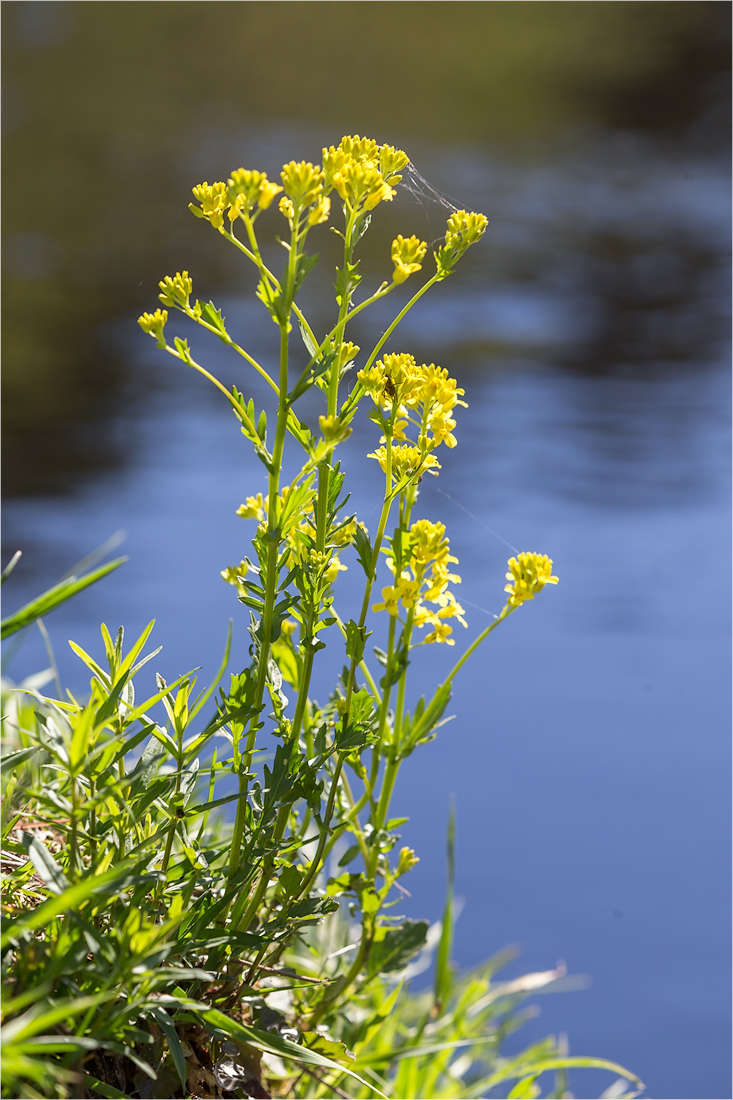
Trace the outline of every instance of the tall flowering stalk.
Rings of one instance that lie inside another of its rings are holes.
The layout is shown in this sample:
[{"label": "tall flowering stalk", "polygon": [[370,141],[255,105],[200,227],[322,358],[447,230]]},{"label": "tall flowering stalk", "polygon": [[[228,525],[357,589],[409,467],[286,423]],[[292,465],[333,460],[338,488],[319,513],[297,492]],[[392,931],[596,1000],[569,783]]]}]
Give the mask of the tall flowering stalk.
[{"label": "tall flowering stalk", "polygon": [[[491,625],[469,646],[430,699],[410,708],[406,679],[413,650],[427,644],[455,645],[455,625],[467,626],[455,589],[460,580],[443,522],[416,515],[421,478],[440,473],[439,452],[456,447],[457,416],[466,396],[448,370],[403,351],[383,351],[404,316],[428,290],[450,276],[467,249],[480,241],[488,223],[484,215],[460,210],[449,214],[444,238],[432,253],[432,274],[425,275],[429,245],[415,236],[394,238],[390,254],[392,273],[370,294],[356,300],[364,277],[356,251],[378,205],[393,200],[409,160],[403,151],[356,136],[323,150],[322,163],[289,162],[275,184],[262,172],[239,168],[225,181],[197,185],[190,208],[253,264],[259,274],[257,296],[279,330],[279,361],[262,365],[233,338],[219,309],[193,298],[193,281],[185,270],[160,281],[161,306],[138,322],[168,353],[204,376],[224,394],[264,469],[264,486],[237,509],[242,518],[255,523],[251,554],[221,572],[250,613],[249,661],[220,697],[216,727],[228,736],[232,753],[223,763],[237,778],[238,796],[219,919],[230,932],[255,937],[249,954],[226,947],[221,961],[233,978],[253,987],[291,946],[304,924],[320,918],[347,899],[362,928],[347,967],[335,966],[331,985],[294,991],[296,1017],[306,1029],[336,1018],[349,991],[355,993],[373,978],[393,947],[402,959],[407,940],[413,953],[423,944],[427,925],[397,924],[386,915],[395,885],[418,861],[412,849],[401,847],[389,812],[399,767],[417,746],[433,738],[442,722],[454,676],[477,645],[516,608],[556,581],[549,558],[529,552],[510,558],[506,604]],[[218,337],[266,381],[275,398],[275,411],[260,411],[235,388],[229,391],[193,357],[186,339],[168,336],[171,312],[179,312]],[[372,533],[346,507],[345,479],[336,454],[360,414],[375,423],[374,447],[367,457],[377,463],[384,478],[379,519]],[[328,223],[337,208],[344,255],[336,274],[336,307],[331,330],[317,334],[296,301],[316,258],[305,250],[311,233]],[[418,275],[424,281],[367,354],[347,338],[353,318]],[[341,621],[335,602],[344,554],[352,547],[365,576],[359,618]],[[315,660],[326,644],[343,650],[345,668],[327,704],[319,706],[309,695]],[[284,220],[285,266],[277,275],[264,263],[258,237],[262,217]],[[298,418],[298,401],[311,390],[321,391],[322,410],[316,431]],[[323,868],[337,840],[347,834],[352,842],[338,865],[347,869],[326,882]],[[367,653],[373,614],[386,616],[386,648]],[[281,482],[286,445],[299,454],[299,467],[287,485]],[[272,735],[279,739],[273,761],[258,775],[254,755],[272,746]]]}]

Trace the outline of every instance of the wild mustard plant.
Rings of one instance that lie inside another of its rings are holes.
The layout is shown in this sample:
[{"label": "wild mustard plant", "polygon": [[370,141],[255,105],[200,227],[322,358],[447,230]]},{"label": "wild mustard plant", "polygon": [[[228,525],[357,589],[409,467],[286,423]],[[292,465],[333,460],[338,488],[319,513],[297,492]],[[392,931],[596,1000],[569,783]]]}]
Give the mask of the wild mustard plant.
[{"label": "wild mustard plant", "polygon": [[[16,721],[13,766],[27,770],[26,801],[4,819],[3,835],[13,849],[27,854],[50,894],[37,908],[24,902],[27,877],[13,881],[4,944],[12,983],[10,1089],[22,1082],[28,1094],[134,1096],[214,1096],[216,1088],[247,1095],[305,1096],[359,1095],[472,1096],[515,1079],[512,1096],[538,1096],[537,1076],[575,1064],[612,1064],[569,1058],[550,1041],[507,1063],[498,1053],[504,1019],[523,990],[492,986],[490,970],[461,987],[450,975],[451,903],[446,905],[433,994],[424,1003],[399,997],[410,960],[427,949],[428,923],[392,917],[395,889],[419,860],[412,848],[398,845],[401,818],[390,816],[394,782],[407,757],[442,726],[454,678],[473,650],[509,615],[557,579],[547,556],[523,552],[509,560],[504,608],[452,665],[430,700],[410,701],[408,667],[424,644],[453,646],[467,619],[456,592],[461,581],[443,522],[419,515],[420,480],[440,473],[442,456],[456,447],[464,391],[445,368],[387,349],[401,320],[482,239],[488,220],[481,214],[453,209],[437,248],[414,236],[393,239],[385,280],[358,302],[364,276],[356,250],[379,203],[392,201],[410,161],[403,151],[359,137],[346,137],[323,151],[322,165],[290,161],[276,184],[260,171],[237,168],[227,180],[194,186],[192,210],[257,269],[257,296],[279,331],[279,357],[274,367],[259,362],[233,338],[220,310],[195,298],[187,270],[160,280],[160,307],[138,320],[157,345],[220,389],[263,468],[263,482],[236,510],[253,528],[250,553],[221,571],[249,618],[249,658],[220,693],[208,722],[198,717],[212,701],[230,649],[214,685],[197,695],[192,673],[136,703],[133,680],[150,656],[142,657],[150,626],[125,655],[122,629],[114,640],[103,626],[106,667],[74,645],[92,674],[90,701],[35,699],[34,710]],[[230,391],[193,356],[187,340],[170,333],[177,312],[219,338],[269,385],[274,407],[260,410],[235,387]],[[374,443],[365,458],[381,470],[379,518],[372,532],[348,509],[348,487],[337,454],[358,415],[373,421]],[[343,244],[332,328],[317,335],[296,300],[317,258],[306,247],[331,221]],[[367,353],[348,338],[352,319],[412,278],[420,285]],[[327,644],[343,654],[344,668],[325,705],[310,696],[315,660]],[[365,575],[359,617],[342,619],[336,603],[341,575],[351,554]],[[264,263],[259,232],[284,233],[285,268],[277,275]],[[24,822],[56,823],[57,852],[38,842]],[[299,402],[309,392],[321,393],[318,426],[299,419]],[[29,1015],[31,974],[44,974],[40,1008]],[[235,815],[229,831],[209,815],[228,802]],[[387,648],[367,646],[381,615]],[[283,484],[286,446],[295,453],[294,474]],[[233,775],[237,790],[216,798],[217,783]],[[456,1044],[481,1049],[458,1064]],[[166,708],[167,725],[150,716],[158,702]],[[206,757],[216,736],[226,745]],[[63,1025],[67,1048],[53,1038]]]}]

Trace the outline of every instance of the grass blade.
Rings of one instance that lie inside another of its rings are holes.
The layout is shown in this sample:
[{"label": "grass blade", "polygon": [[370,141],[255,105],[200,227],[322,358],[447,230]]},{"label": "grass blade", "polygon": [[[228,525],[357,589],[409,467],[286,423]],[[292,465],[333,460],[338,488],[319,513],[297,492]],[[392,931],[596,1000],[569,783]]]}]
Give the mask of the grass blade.
[{"label": "grass blade", "polygon": [[71,577],[60,582],[25,605],[15,613],[3,619],[0,625],[0,638],[4,639],[29,625],[39,618],[47,614],[76,594],[102,578],[126,562],[128,558],[124,557],[115,560],[81,577]]}]

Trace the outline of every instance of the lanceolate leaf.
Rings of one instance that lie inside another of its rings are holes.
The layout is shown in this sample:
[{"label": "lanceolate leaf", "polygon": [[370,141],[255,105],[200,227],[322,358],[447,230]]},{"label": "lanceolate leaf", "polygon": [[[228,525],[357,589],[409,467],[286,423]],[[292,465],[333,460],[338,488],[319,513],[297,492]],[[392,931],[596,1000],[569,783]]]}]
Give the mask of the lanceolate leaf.
[{"label": "lanceolate leaf", "polygon": [[31,601],[16,612],[2,620],[0,627],[0,637],[4,639],[42,617],[73,596],[121,566],[128,559],[124,557],[115,560],[81,577],[70,577],[62,581]]},{"label": "lanceolate leaf", "polygon": [[198,1012],[200,1016],[213,1032],[222,1034],[229,1038],[250,1044],[260,1050],[306,1065],[311,1065],[348,1075],[383,1099],[388,1100],[384,1093],[366,1081],[346,1065],[342,1065],[327,1057],[298,1044],[282,1038],[276,1034],[248,1027],[228,1017],[218,1010],[210,1009]]}]

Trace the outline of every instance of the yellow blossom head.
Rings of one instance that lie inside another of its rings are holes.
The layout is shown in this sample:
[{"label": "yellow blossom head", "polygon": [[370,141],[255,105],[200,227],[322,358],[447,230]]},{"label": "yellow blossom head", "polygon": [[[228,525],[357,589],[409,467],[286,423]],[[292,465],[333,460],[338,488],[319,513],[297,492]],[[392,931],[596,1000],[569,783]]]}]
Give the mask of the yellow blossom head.
[{"label": "yellow blossom head", "polygon": [[404,282],[411,274],[420,271],[427,248],[427,243],[414,236],[405,239],[401,234],[392,243],[391,257],[395,266],[393,281],[398,284]]},{"label": "yellow blossom head", "polygon": [[446,233],[444,243],[435,254],[438,275],[442,279],[451,274],[455,265],[469,247],[481,239],[488,224],[488,219],[481,213],[470,213],[464,210],[458,210],[451,214],[447,221]]},{"label": "yellow blossom head", "polygon": [[507,604],[511,607],[516,607],[528,600],[534,599],[535,595],[541,591],[546,584],[558,584],[559,577],[552,575],[553,562],[548,556],[529,552],[523,552],[514,557],[510,558],[508,562],[509,571],[506,575],[506,579],[512,583],[506,585],[504,590],[509,594]]},{"label": "yellow blossom head", "polygon": [[299,211],[304,208],[318,203],[322,196],[324,181],[324,173],[309,162],[298,162],[292,161],[283,166],[281,177],[286,196],[291,200],[295,211]]},{"label": "yellow blossom head", "polygon": [[192,190],[194,197],[200,205],[189,204],[189,209],[198,217],[208,220],[215,229],[223,227],[224,213],[228,206],[230,201],[227,196],[227,185],[222,182],[216,182],[210,185],[205,180],[202,184],[195,186]]},{"label": "yellow blossom head", "polygon": [[192,280],[187,271],[176,273],[174,277],[167,276],[158,283],[161,290],[159,298],[164,305],[184,309],[188,307],[190,296],[193,290]]},{"label": "yellow blossom head", "polygon": [[[391,447],[391,469],[393,479],[398,482],[405,478],[440,469],[440,465],[433,455],[425,452],[413,444],[399,444]],[[386,474],[388,461],[387,449],[383,446],[367,456],[375,459],[383,470]]]},{"label": "yellow blossom head", "polygon": [[243,560],[236,566],[229,566],[220,572],[220,576],[224,579],[225,582],[235,587],[239,596],[246,594],[246,589],[241,580],[247,575],[249,568],[247,561]]},{"label": "yellow blossom head", "polygon": [[156,309],[154,313],[143,313],[138,319],[138,323],[143,331],[155,338],[159,347],[166,348],[166,343],[164,329],[168,316],[168,310]]},{"label": "yellow blossom head", "polygon": [[241,168],[233,171],[231,176],[227,182],[227,196],[236,214],[246,211],[256,205],[261,209],[266,209],[271,203],[276,194],[282,191],[282,187],[268,180],[266,173]]},{"label": "yellow blossom head", "polygon": [[413,849],[406,847],[402,847],[399,854],[397,868],[397,874],[400,875],[407,873],[420,861]]},{"label": "yellow blossom head", "polygon": [[338,147],[331,146],[323,149],[324,184],[326,192],[335,189],[350,211],[369,212],[381,201],[391,201],[395,194],[393,186],[400,182],[399,172],[409,162],[406,154],[389,146],[380,146],[373,140],[356,136],[344,136]]},{"label": "yellow blossom head", "polygon": [[251,496],[247,497],[245,503],[238,507],[236,514],[242,518],[252,518],[257,519],[261,524],[264,520],[268,502],[263,497],[263,493],[258,493],[255,497]]}]

